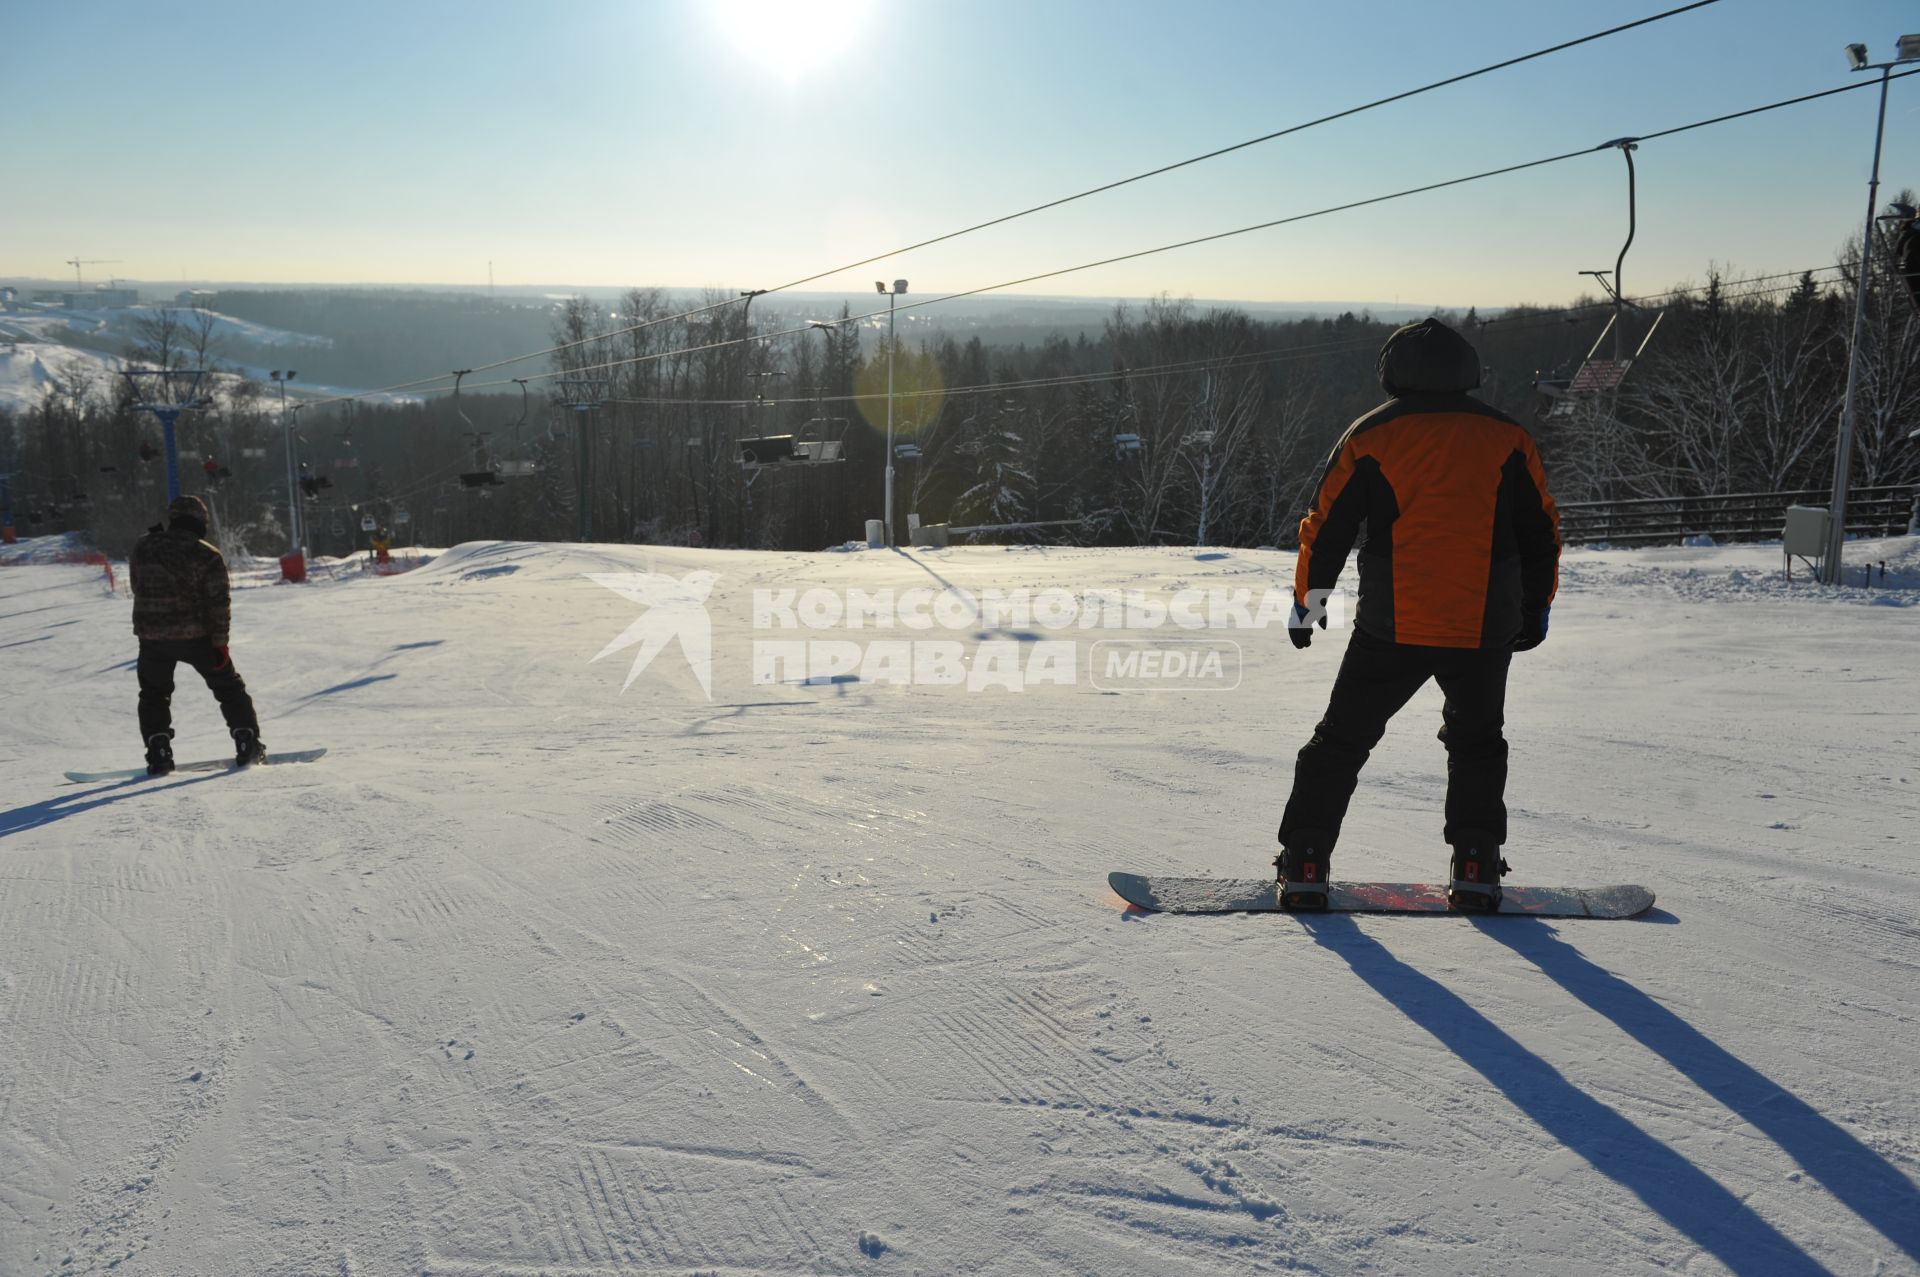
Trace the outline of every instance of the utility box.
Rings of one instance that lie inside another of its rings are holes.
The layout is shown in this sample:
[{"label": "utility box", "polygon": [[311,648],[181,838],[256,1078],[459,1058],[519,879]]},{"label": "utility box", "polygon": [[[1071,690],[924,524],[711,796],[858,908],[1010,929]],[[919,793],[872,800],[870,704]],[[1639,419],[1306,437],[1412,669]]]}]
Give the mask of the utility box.
[{"label": "utility box", "polygon": [[950,532],[948,524],[934,524],[913,527],[910,532],[912,546],[922,548],[948,548],[950,544]]},{"label": "utility box", "polygon": [[1796,505],[1787,507],[1783,535],[1784,554],[1790,558],[1819,559],[1825,555],[1832,520],[1828,508]]}]

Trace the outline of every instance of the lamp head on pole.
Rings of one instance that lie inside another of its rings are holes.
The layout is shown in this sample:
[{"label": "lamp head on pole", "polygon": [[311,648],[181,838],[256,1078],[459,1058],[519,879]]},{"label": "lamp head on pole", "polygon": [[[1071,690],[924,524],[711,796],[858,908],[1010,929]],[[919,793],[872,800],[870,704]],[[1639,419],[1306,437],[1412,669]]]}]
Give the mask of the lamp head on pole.
[{"label": "lamp head on pole", "polygon": [[883,281],[875,281],[876,293],[886,294],[887,290]]},{"label": "lamp head on pole", "polygon": [[1855,71],[1866,69],[1869,64],[1867,46],[1862,43],[1852,43],[1847,45],[1845,50],[1850,64],[1850,69]]},{"label": "lamp head on pole", "polygon": [[1896,61],[1901,62],[1920,60],[1920,33],[1902,35],[1897,42],[1897,48]]},{"label": "lamp head on pole", "polygon": [[900,295],[905,295],[908,291],[908,281],[904,279],[896,279],[893,284],[893,293]]}]

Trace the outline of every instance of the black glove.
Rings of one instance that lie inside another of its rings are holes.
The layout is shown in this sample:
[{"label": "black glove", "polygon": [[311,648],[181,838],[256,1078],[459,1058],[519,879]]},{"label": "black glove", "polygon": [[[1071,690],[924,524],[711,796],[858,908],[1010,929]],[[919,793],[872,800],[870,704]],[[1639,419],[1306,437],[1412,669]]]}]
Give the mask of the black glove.
[{"label": "black glove", "polygon": [[[1311,629],[1308,619],[1308,611],[1296,601],[1289,623],[1288,634],[1291,641],[1297,649],[1307,649],[1312,641]],[[1318,619],[1318,623],[1324,630],[1327,626],[1327,616],[1323,609]]]},{"label": "black glove", "polygon": [[1532,650],[1545,641],[1548,631],[1550,607],[1543,607],[1534,612],[1530,612],[1523,620],[1521,632],[1515,641],[1512,650],[1519,652]]}]

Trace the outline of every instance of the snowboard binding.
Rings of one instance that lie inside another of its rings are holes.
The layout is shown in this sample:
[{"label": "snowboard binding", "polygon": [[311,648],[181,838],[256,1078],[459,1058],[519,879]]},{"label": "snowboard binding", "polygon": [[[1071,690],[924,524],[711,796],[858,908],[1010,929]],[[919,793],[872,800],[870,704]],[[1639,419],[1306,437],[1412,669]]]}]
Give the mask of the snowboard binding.
[{"label": "snowboard binding", "polygon": [[237,728],[232,731],[236,751],[235,768],[244,768],[265,760],[268,752],[253,730],[245,728]]},{"label": "snowboard binding", "polygon": [[171,731],[154,735],[148,739],[146,753],[146,771],[149,776],[161,776],[169,774],[175,770],[174,756],[171,747]]},{"label": "snowboard binding", "polygon": [[1450,887],[1447,894],[1450,906],[1457,911],[1487,913],[1497,912],[1503,896],[1500,879],[1511,869],[1499,852],[1497,842],[1489,836],[1476,833],[1462,839],[1453,849]]},{"label": "snowboard binding", "polygon": [[1285,848],[1275,860],[1278,899],[1281,909],[1298,912],[1325,912],[1328,907],[1328,885],[1329,855],[1325,852],[1304,846],[1299,848]]}]

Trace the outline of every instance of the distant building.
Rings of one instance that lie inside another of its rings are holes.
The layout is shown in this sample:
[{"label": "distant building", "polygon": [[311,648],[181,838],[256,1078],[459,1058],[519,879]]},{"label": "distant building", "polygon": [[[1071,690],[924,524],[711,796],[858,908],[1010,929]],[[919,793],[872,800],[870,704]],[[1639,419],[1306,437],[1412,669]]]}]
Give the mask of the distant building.
[{"label": "distant building", "polygon": [[176,306],[191,308],[210,308],[215,294],[215,290],[201,289],[190,289],[179,292],[173,300]]},{"label": "distant building", "polygon": [[16,308],[18,293],[16,288],[11,286],[0,287],[0,309],[10,313]]},{"label": "distant building", "polygon": [[140,298],[137,289],[110,287],[97,287],[83,291],[70,291],[64,294],[64,303],[68,308],[89,310],[126,308],[139,305]]}]

